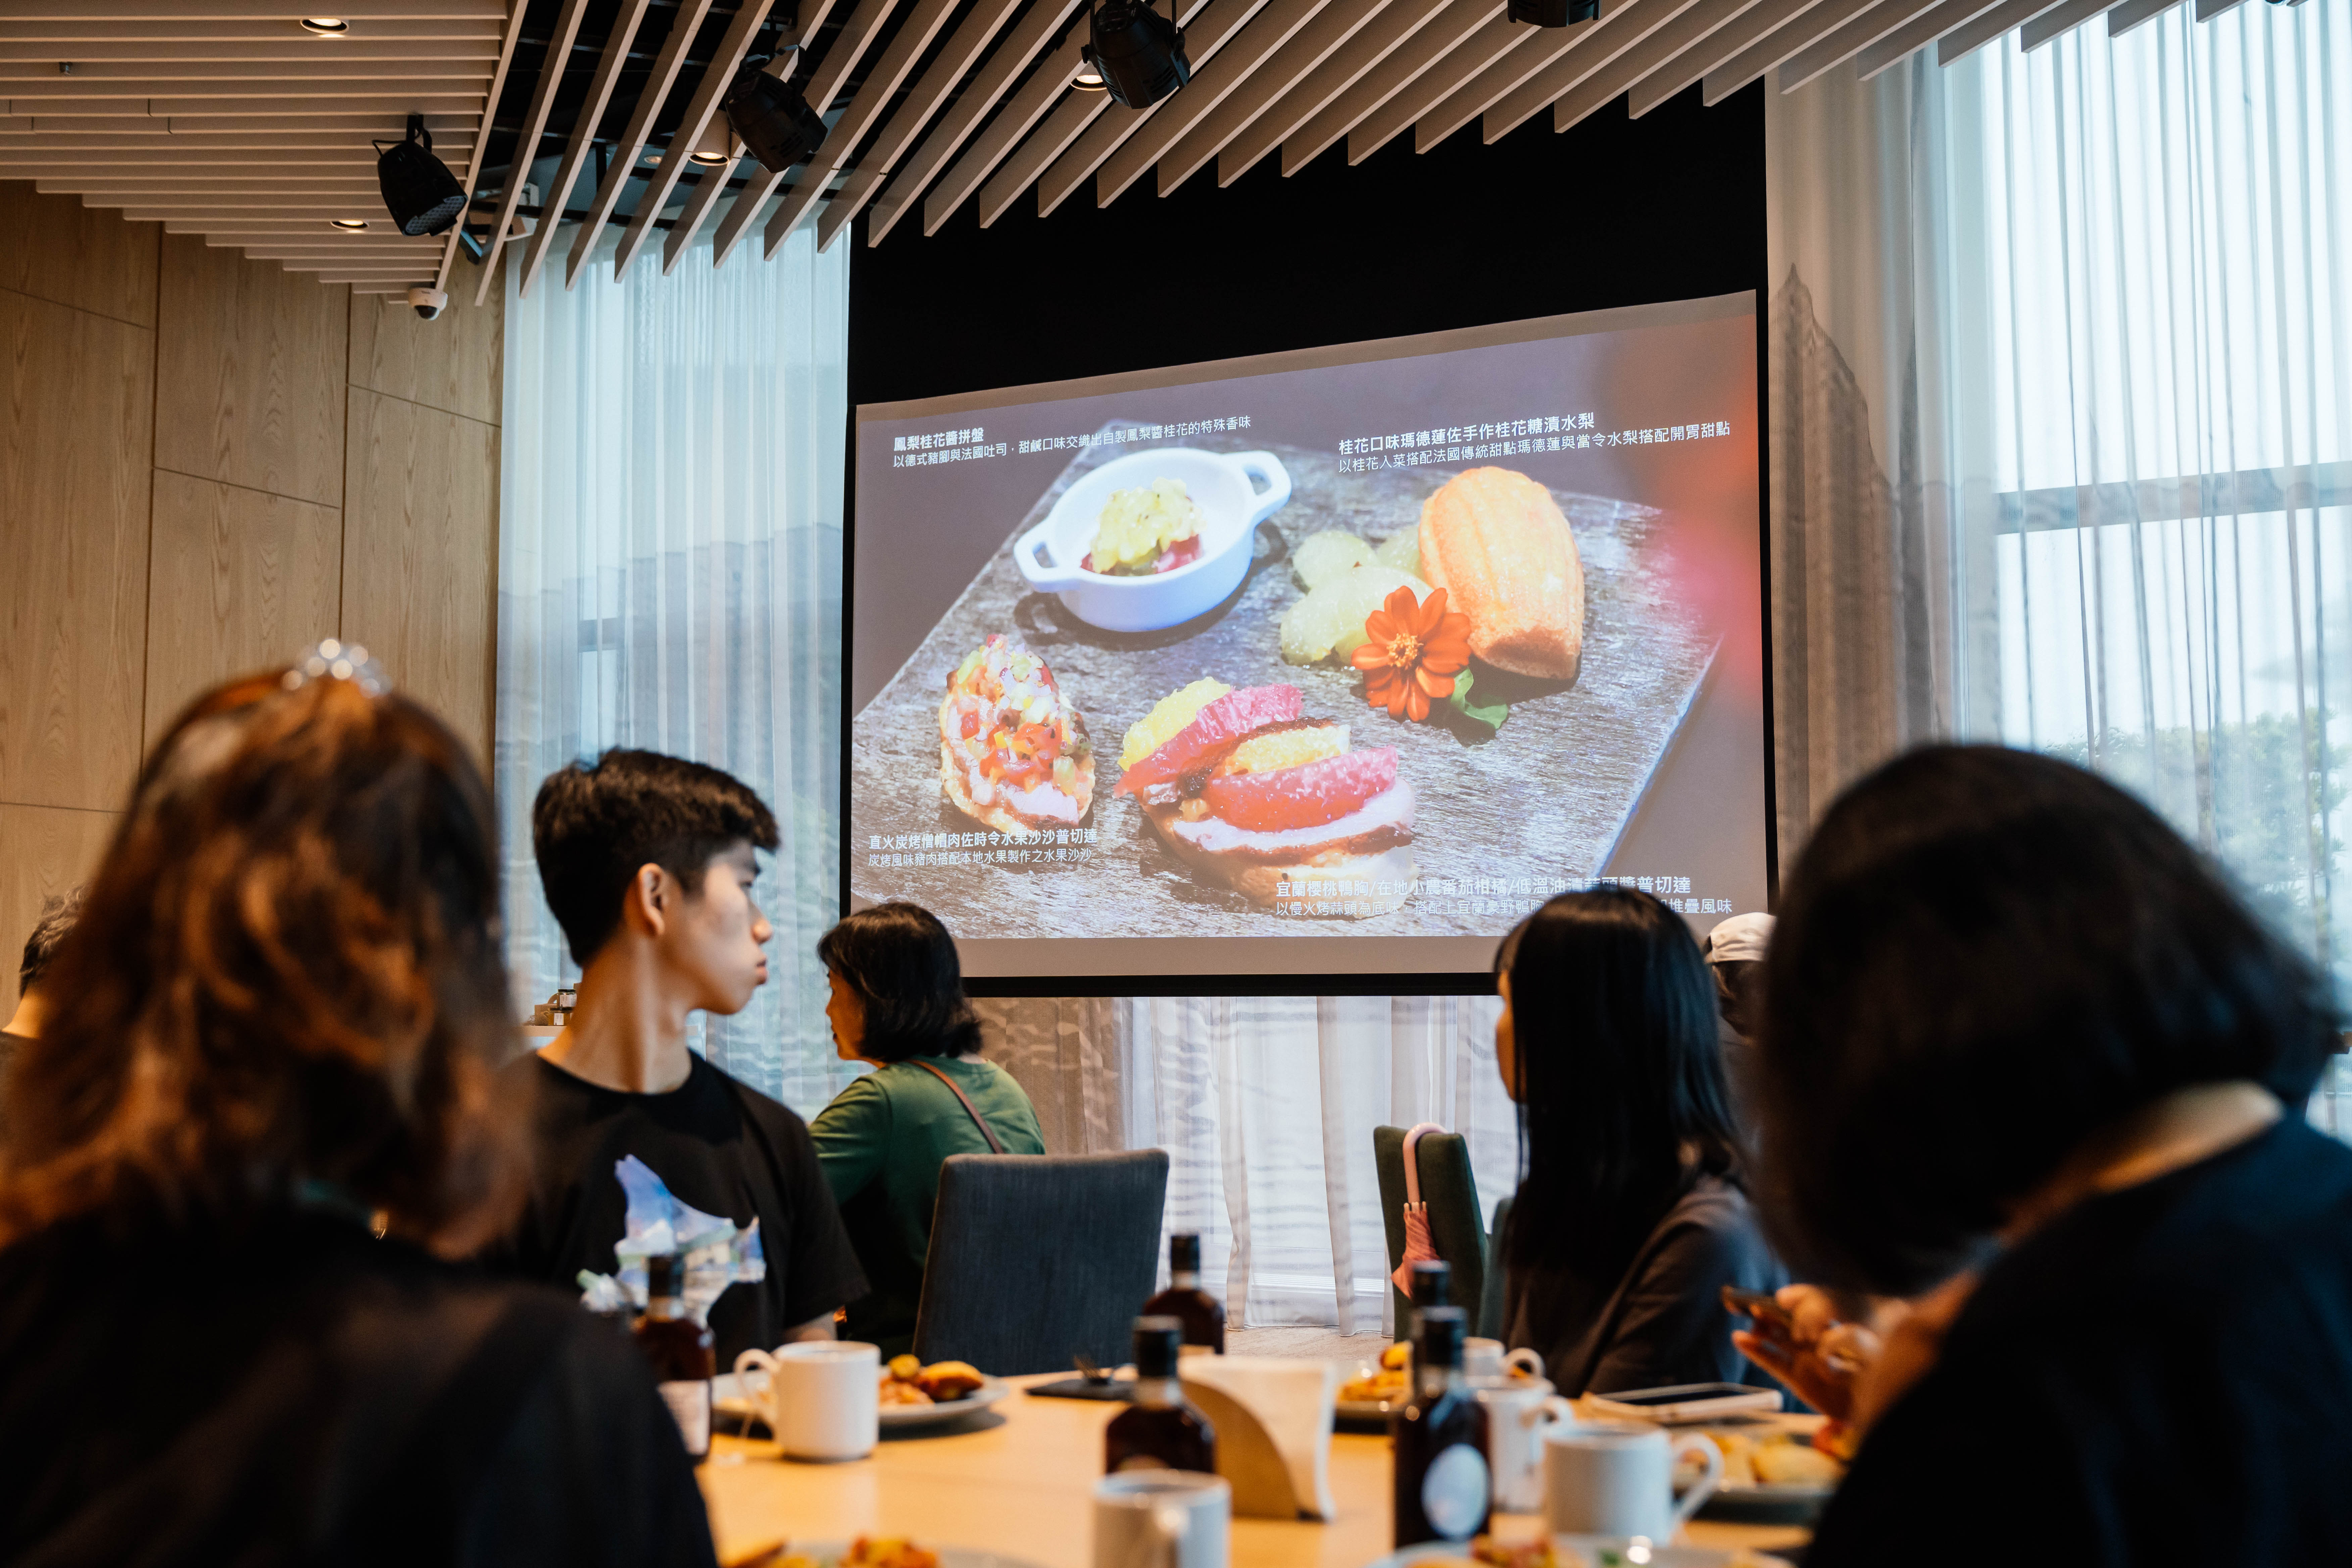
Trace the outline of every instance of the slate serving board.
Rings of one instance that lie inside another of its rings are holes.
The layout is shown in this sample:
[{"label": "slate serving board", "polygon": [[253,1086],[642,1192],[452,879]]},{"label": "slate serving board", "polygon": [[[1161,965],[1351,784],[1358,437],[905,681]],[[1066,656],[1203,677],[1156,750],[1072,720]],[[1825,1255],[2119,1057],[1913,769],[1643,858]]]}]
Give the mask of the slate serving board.
[{"label": "slate serving board", "polygon": [[[1360,675],[1343,665],[1290,666],[1279,655],[1278,620],[1302,595],[1287,559],[1296,544],[1322,529],[1344,529],[1375,543],[1418,521],[1422,501],[1460,469],[1436,467],[1344,474],[1335,454],[1253,442],[1240,434],[1081,448],[908,661],[854,721],[852,894],[862,900],[908,898],[941,912],[962,938],[1063,937],[1500,934],[1553,882],[1581,883],[1604,863],[1689,707],[1713,656],[1717,637],[1675,598],[1661,560],[1673,519],[1641,504],[1554,489],[1574,531],[1585,575],[1587,616],[1580,673],[1573,683],[1538,681],[1477,668],[1475,701],[1509,700],[1509,719],[1495,731],[1441,708],[1450,722],[1402,723],[1364,701]],[[1352,750],[1393,745],[1418,795],[1413,854],[1423,878],[1454,886],[1373,916],[1332,919],[1275,914],[1226,888],[1200,882],[1159,844],[1132,798],[1113,795],[1124,731],[1163,697],[1205,674],[1237,688],[1282,682],[1300,688],[1305,713],[1349,724]],[[1010,548],[1077,478],[1100,462],[1157,446],[1276,453],[1294,479],[1293,500],[1257,529],[1255,561],[1237,592],[1209,614],[1163,632],[1116,635],[1088,626],[1024,582]],[[1093,736],[1097,768],[1092,848],[1028,864],[876,864],[924,852],[891,847],[895,837],[980,829],[946,804],[940,786],[937,712],[950,671],[992,630],[1016,635],[1048,662]]]}]

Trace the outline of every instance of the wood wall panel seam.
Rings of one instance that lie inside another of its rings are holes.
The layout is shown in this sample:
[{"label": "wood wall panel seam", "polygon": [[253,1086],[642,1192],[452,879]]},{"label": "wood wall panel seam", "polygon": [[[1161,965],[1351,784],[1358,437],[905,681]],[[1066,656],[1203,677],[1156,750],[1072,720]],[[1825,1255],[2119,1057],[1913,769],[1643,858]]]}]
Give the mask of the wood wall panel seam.
[{"label": "wood wall panel seam", "polygon": [[113,322],[152,334],[155,330],[152,324],[51,298],[42,294],[0,285],[0,293],[11,294],[26,300],[57,306],[100,320]]}]

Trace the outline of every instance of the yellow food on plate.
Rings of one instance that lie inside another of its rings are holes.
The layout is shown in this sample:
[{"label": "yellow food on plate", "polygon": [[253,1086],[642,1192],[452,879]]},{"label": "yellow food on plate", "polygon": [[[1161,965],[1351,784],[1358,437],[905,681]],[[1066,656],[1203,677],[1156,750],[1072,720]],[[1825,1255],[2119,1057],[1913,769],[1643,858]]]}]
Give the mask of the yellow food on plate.
[{"label": "yellow food on plate", "polygon": [[1475,1538],[1472,1544],[1472,1561],[1485,1568],[1569,1568],[1566,1563],[1549,1539],[1525,1540],[1501,1543],[1489,1535]]},{"label": "yellow food on plate", "polygon": [[1242,742],[1214,771],[1220,776],[1276,772],[1348,752],[1349,731],[1346,725],[1326,723],[1302,729],[1256,735]]},{"label": "yellow food on plate", "polygon": [[1759,1446],[1752,1462],[1758,1480],[1765,1484],[1832,1486],[1843,1479],[1845,1468],[1836,1459],[1807,1445],[1791,1441]]},{"label": "yellow food on plate", "polygon": [[1366,563],[1338,574],[1312,590],[1285,613],[1278,626],[1282,658],[1292,664],[1313,664],[1330,657],[1344,660],[1365,640],[1365,621],[1400,586],[1412,588],[1417,601],[1427,597],[1431,585],[1408,573],[1379,563]]},{"label": "yellow food on plate", "polygon": [[947,1402],[961,1398],[982,1387],[985,1381],[983,1374],[969,1363],[958,1361],[940,1362],[924,1367],[916,1379],[917,1384],[936,1402]]},{"label": "yellow food on plate", "polygon": [[922,1364],[919,1358],[908,1352],[892,1357],[887,1364],[888,1373],[892,1378],[904,1382],[910,1382],[919,1373]]},{"label": "yellow food on plate", "polygon": [[1139,575],[1152,573],[1163,553],[1198,536],[1206,516],[1181,480],[1162,478],[1144,486],[1114,490],[1099,517],[1097,532],[1087,552],[1086,567],[1097,573],[1116,575]]},{"label": "yellow food on plate", "polygon": [[1763,1485],[1833,1486],[1843,1479],[1845,1467],[1837,1459],[1812,1447],[1802,1434],[1784,1429],[1729,1428],[1703,1428],[1723,1455],[1722,1486],[1736,1489]]},{"label": "yellow food on plate", "polygon": [[1416,523],[1381,542],[1374,551],[1373,558],[1378,563],[1423,577],[1427,576],[1421,564],[1420,526]]},{"label": "yellow food on plate", "polygon": [[879,1384],[878,1402],[884,1407],[926,1406],[935,1403],[932,1398],[913,1382],[898,1380],[885,1376]]},{"label": "yellow food on plate", "polygon": [[1408,1375],[1401,1371],[1384,1371],[1349,1380],[1340,1386],[1336,1398],[1340,1402],[1359,1404],[1374,1404],[1389,1402],[1403,1397]]},{"label": "yellow food on plate", "polygon": [[1128,729],[1120,754],[1121,770],[1131,768],[1192,723],[1204,706],[1234,689],[1229,686],[1213,679],[1203,678],[1160,700],[1146,717]]},{"label": "yellow food on plate", "polygon": [[940,1568],[940,1559],[937,1553],[902,1538],[873,1538],[861,1536],[853,1542],[849,1551],[839,1559],[838,1568]]},{"label": "yellow food on plate", "polygon": [[1448,589],[1450,607],[1469,616],[1469,645],[1475,656],[1499,669],[1549,679],[1572,679],[1580,663],[1585,598],[1581,566],[1570,525],[1546,487],[1514,470],[1482,466],[1459,474],[1427,499],[1423,505],[1420,532],[1420,563],[1431,585]]},{"label": "yellow food on plate", "polygon": [[1293,574],[1303,590],[1311,591],[1343,572],[1374,560],[1373,548],[1355,535],[1339,530],[1326,530],[1306,537],[1293,553]]},{"label": "yellow food on plate", "polygon": [[1395,1400],[1403,1397],[1410,1376],[1411,1347],[1410,1342],[1397,1342],[1385,1348],[1380,1358],[1378,1370],[1343,1383],[1337,1396],[1339,1401],[1353,1403],[1377,1403]]}]

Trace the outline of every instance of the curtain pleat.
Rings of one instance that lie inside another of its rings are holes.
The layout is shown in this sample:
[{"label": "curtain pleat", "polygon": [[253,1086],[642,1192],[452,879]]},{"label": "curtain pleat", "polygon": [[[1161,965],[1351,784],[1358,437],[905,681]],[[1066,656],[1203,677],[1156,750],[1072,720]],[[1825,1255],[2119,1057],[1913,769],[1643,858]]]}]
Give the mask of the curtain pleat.
[{"label": "curtain pleat", "polygon": [[783,845],[763,866],[755,894],[775,927],[769,981],[742,1015],[704,1022],[698,1043],[715,1063],[811,1113],[850,1076],[834,1058],[823,1010],[827,989],[813,944],[835,917],[841,637],[841,514],[846,392],[847,249],[822,256],[803,232],[768,262],[748,249],[715,270],[699,252],[670,276],[642,263],[616,284],[595,264],[574,290],[544,273],[526,300],[508,273],[496,785],[504,836],[507,954],[523,1005],[577,973],[544,902],[530,852],[530,809],[541,778],[565,763],[622,745],[667,752],[723,767],[757,789],[776,813]]}]

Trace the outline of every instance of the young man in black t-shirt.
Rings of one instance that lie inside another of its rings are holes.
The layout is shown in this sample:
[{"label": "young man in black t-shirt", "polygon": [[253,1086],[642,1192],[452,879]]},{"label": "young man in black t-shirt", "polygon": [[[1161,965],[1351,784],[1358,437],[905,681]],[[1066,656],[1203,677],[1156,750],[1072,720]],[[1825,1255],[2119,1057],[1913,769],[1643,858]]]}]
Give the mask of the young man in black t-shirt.
[{"label": "young man in black t-shirt", "polygon": [[537,1104],[532,1199],[500,1259],[520,1273],[571,1287],[581,1269],[614,1273],[627,1202],[614,1168],[625,1155],[639,1157],[682,1203],[745,1226],[757,1218],[768,1272],[762,1284],[731,1286],[709,1312],[722,1370],[742,1349],[833,1336],[835,1310],[867,1290],[803,1120],[690,1052],[685,1039],[689,1013],[736,1014],[768,978],[764,947],[773,931],[751,897],[756,852],[780,844],[773,816],[751,788],[719,769],[649,752],[617,750],[549,775],[533,805],[533,844],[548,902],[583,970],[572,1024],[542,1050],[509,1070],[531,1076]]}]

